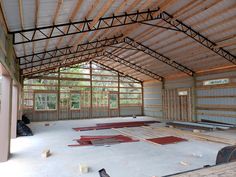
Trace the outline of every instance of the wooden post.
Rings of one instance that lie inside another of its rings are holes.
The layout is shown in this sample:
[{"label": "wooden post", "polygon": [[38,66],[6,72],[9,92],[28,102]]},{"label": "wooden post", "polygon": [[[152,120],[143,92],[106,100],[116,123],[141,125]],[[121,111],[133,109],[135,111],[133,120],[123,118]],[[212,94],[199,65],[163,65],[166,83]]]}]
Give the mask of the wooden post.
[{"label": "wooden post", "polygon": [[118,115],[120,118],[120,74],[118,71]]},{"label": "wooden post", "polygon": [[17,120],[18,118],[18,103],[19,105],[18,96],[18,89],[17,85],[13,85],[12,88],[12,105],[11,120],[11,138],[16,138]]},{"label": "wooden post", "polygon": [[194,81],[192,92],[192,121],[197,121],[197,112],[196,105],[197,103],[196,98],[197,100],[196,91],[196,75],[194,75],[193,78],[193,83]]},{"label": "wooden post", "polygon": [[2,94],[1,104],[0,121],[0,162],[2,162],[7,161],[9,156],[10,150],[10,137],[11,119],[11,101],[12,79],[8,76],[2,75],[2,82],[1,86]]},{"label": "wooden post", "polygon": [[60,118],[60,79],[61,81],[60,76],[60,66],[58,69],[58,81],[57,96],[57,120],[61,119]]},{"label": "wooden post", "polygon": [[143,82],[141,83],[142,95],[142,112],[141,113],[143,117],[144,115],[144,95]]},{"label": "wooden post", "polygon": [[93,95],[92,82],[92,63],[90,60],[89,64],[90,74],[90,118],[92,118],[93,114],[93,106],[92,99],[93,101],[92,93]]},{"label": "wooden post", "polygon": [[18,86],[18,109],[17,107],[18,111],[18,115],[17,119],[20,120],[21,120],[23,113],[23,88],[21,84]]}]

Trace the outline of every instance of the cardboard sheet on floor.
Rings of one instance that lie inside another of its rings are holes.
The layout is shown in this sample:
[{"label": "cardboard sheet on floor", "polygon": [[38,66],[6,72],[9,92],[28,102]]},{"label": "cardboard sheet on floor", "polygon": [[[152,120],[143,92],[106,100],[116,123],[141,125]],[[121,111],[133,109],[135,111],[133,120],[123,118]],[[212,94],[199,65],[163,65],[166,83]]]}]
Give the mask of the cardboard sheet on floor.
[{"label": "cardboard sheet on floor", "polygon": [[148,141],[152,141],[151,142],[164,145],[167,144],[171,144],[180,142],[187,141],[186,139],[181,138],[173,136],[165,136],[167,137],[162,137],[149,139],[145,139]]}]

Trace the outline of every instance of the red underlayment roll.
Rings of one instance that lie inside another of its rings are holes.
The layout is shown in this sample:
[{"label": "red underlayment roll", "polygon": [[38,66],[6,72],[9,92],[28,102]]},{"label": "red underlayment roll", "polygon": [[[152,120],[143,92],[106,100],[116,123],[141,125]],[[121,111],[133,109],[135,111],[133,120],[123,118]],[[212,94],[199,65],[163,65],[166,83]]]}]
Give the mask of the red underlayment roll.
[{"label": "red underlayment roll", "polygon": [[76,131],[84,131],[95,130],[99,130],[115,128],[133,127],[145,126],[149,124],[155,123],[159,123],[159,121],[135,121],[131,122],[120,122],[108,123],[96,124],[96,126],[82,127],[72,128]]},{"label": "red underlayment roll", "polygon": [[173,136],[167,136],[165,137],[161,137],[157,138],[147,139],[145,140],[149,141],[159,144],[165,145],[166,144],[178,143],[179,142],[188,141],[185,139]]}]

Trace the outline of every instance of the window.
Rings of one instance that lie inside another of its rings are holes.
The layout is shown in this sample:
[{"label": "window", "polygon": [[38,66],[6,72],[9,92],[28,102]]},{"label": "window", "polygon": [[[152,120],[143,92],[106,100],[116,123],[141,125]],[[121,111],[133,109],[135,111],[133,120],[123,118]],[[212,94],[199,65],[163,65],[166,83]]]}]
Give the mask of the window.
[{"label": "window", "polygon": [[229,83],[229,79],[227,78],[223,78],[225,79],[219,79],[211,80],[203,81],[203,85],[205,86],[210,85],[214,85],[225,84]]},{"label": "window", "polygon": [[80,109],[80,94],[78,93],[75,93],[71,94],[71,108],[72,110],[76,110]]},{"label": "window", "polygon": [[118,107],[118,94],[110,94],[110,98],[109,96],[110,100],[109,99],[110,103],[109,101],[110,104],[110,109],[117,109]]},{"label": "window", "polygon": [[35,110],[56,110],[57,108],[57,95],[53,93],[35,93]]}]

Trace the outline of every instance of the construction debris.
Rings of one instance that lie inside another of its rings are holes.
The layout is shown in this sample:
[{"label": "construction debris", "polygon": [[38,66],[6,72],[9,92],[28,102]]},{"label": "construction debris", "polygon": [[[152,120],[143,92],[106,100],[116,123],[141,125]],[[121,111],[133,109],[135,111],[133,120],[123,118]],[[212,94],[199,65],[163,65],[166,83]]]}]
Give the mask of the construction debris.
[{"label": "construction debris", "polygon": [[173,122],[168,122],[167,125],[171,125],[175,127],[185,128],[194,129],[204,130],[208,130],[212,131],[217,129],[222,130],[227,130],[231,127],[224,126],[217,124],[219,125],[214,124],[200,123],[185,122],[175,121],[171,121]]},{"label": "construction debris", "polygon": [[79,144],[68,145],[69,147],[78,146],[89,146],[93,145],[98,146],[106,146],[112,144],[124,143],[131,142],[136,142],[140,140],[134,140],[131,138],[127,136],[121,135],[109,135],[107,136],[81,136],[80,139],[75,139]]},{"label": "construction debris", "polygon": [[188,141],[185,139],[173,136],[165,136],[167,137],[163,137],[157,138],[147,139],[147,140],[155,143],[164,145],[166,144],[179,143],[177,142]]},{"label": "construction debris", "polygon": [[45,149],[41,154],[42,159],[43,158],[46,158],[50,156],[51,154],[49,149]]},{"label": "construction debris", "polygon": [[184,166],[188,166],[190,164],[186,163],[188,162],[180,161],[180,164]]},{"label": "construction debris", "polygon": [[154,123],[161,123],[158,121],[133,121],[131,122],[118,122],[110,123],[96,124],[96,126],[84,127],[82,127],[72,128],[76,131],[83,131],[96,130],[100,130],[116,128],[133,127],[147,126],[148,125]]},{"label": "construction debris", "polygon": [[107,173],[105,169],[104,168],[100,170],[99,169],[99,173],[100,177],[110,177]]},{"label": "construction debris", "polygon": [[196,133],[200,133],[201,131],[197,129],[194,129],[193,132]]},{"label": "construction debris", "polygon": [[81,164],[80,163],[79,170],[80,168],[80,173],[85,174],[83,173],[88,173],[89,171],[89,167],[87,165]]}]

